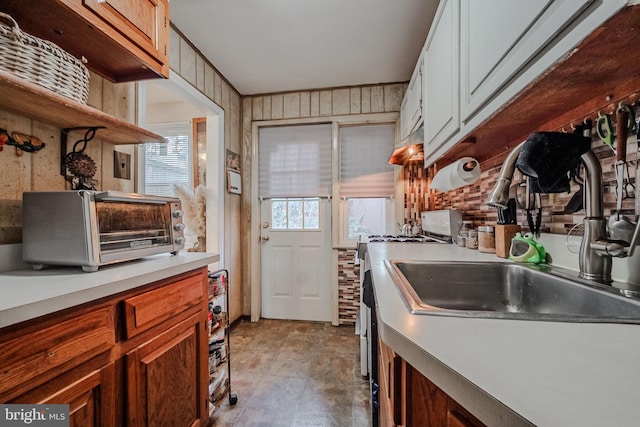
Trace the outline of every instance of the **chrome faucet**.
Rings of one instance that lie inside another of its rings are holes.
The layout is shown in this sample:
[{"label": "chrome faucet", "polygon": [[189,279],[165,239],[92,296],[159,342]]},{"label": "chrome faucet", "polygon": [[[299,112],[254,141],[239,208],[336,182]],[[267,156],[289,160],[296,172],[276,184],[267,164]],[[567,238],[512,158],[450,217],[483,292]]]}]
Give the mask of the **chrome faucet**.
[{"label": "chrome faucet", "polygon": [[[607,284],[612,282],[611,274],[612,264],[612,257],[631,257],[640,237],[640,220],[636,225],[631,241],[608,239],[607,234],[607,222],[604,216],[603,207],[603,190],[601,165],[595,154],[590,150],[581,156],[581,160],[584,167],[586,176],[584,190],[585,204],[584,232],[579,254],[579,277]],[[514,148],[505,160],[499,178],[486,204],[494,207],[505,208],[509,197],[509,187],[515,171],[517,159],[522,149],[524,142]]]}]

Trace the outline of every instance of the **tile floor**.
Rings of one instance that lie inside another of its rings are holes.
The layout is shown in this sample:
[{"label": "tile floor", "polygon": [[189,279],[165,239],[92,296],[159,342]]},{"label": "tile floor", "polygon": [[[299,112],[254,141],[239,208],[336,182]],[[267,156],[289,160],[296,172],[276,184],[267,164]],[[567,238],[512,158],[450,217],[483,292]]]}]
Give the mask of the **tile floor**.
[{"label": "tile floor", "polygon": [[230,406],[227,398],[215,415],[214,427],[230,426],[272,427],[283,426],[311,426],[362,427],[371,425],[368,381],[360,375],[359,358],[359,339],[352,326],[335,327],[328,323],[289,321],[263,319],[258,322],[242,322],[231,331],[231,380],[232,392],[238,394],[238,404]]}]

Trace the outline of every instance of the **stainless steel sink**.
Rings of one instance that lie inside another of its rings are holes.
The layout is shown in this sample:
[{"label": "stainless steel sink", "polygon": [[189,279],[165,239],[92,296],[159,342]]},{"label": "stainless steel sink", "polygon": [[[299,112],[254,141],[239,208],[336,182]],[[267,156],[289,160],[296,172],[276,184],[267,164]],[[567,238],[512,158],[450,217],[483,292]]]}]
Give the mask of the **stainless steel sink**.
[{"label": "stainless steel sink", "polygon": [[403,261],[385,261],[386,266],[410,311],[414,314],[418,314],[551,321],[625,323],[640,323],[640,301],[622,295],[620,290],[614,287],[580,280],[571,276],[573,272],[544,265],[535,265],[507,263]]}]

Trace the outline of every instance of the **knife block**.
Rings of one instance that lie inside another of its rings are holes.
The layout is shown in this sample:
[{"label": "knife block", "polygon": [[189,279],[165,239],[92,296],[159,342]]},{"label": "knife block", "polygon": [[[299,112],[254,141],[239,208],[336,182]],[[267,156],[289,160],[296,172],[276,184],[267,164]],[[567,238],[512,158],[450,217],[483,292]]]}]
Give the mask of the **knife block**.
[{"label": "knife block", "polygon": [[495,236],[496,254],[498,257],[507,258],[509,257],[511,242],[516,233],[521,231],[521,226],[517,224],[497,224],[495,227]]}]

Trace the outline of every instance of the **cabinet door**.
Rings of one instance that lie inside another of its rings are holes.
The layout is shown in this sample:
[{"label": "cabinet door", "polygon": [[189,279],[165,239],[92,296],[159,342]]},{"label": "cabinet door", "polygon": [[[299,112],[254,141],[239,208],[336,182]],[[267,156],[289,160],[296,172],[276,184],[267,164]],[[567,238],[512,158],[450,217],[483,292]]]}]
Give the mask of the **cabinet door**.
[{"label": "cabinet door", "polygon": [[84,5],[105,21],[124,35],[133,42],[153,56],[162,64],[166,63],[168,54],[165,35],[168,24],[168,5],[167,0],[83,0]]},{"label": "cabinet door", "polygon": [[461,113],[463,122],[471,118],[481,107],[531,60],[582,11],[595,0],[575,0],[571,1],[551,0],[532,0],[524,2],[515,2],[511,0],[489,0],[483,1],[461,0]]},{"label": "cabinet door", "polygon": [[408,364],[406,368],[407,395],[406,412],[406,426],[413,426],[438,427],[447,425],[447,414],[450,408],[450,398],[429,380]]},{"label": "cabinet door", "polygon": [[404,140],[409,134],[410,118],[410,105],[409,100],[410,96],[409,91],[407,88],[407,90],[401,104],[400,117],[400,130],[401,134],[400,137],[400,141]]},{"label": "cabinet door", "polygon": [[379,399],[380,406],[379,417],[379,424],[381,427],[386,426],[397,426],[404,425],[404,420],[405,416],[404,409],[405,408],[404,369],[405,365],[401,357],[395,354],[395,352],[380,339],[378,341]]},{"label": "cabinet door", "polygon": [[425,159],[449,139],[459,128],[459,58],[457,54],[459,47],[459,0],[443,0],[440,4],[425,46],[423,92],[425,131]]},{"label": "cabinet door", "polygon": [[116,400],[116,391],[117,385],[115,364],[112,363],[99,370],[94,370],[89,373],[78,378],[72,374],[64,375],[16,399],[13,403],[60,404],[68,404],[70,408],[69,423],[70,427],[89,427],[98,426],[109,427],[123,424],[117,419]]},{"label": "cabinet door", "polygon": [[446,427],[481,427],[484,425],[473,417],[467,414],[464,414],[462,411],[455,408],[448,411],[446,419]]},{"label": "cabinet door", "polygon": [[127,388],[127,417],[129,426],[195,426],[204,425],[208,422],[207,401],[207,385],[208,381],[206,329],[204,316],[196,315],[184,321],[126,354]]},{"label": "cabinet door", "polygon": [[420,56],[411,79],[408,87],[409,101],[409,133],[416,129],[421,120],[423,115],[422,106],[422,77],[423,57]]},{"label": "cabinet door", "polygon": [[405,364],[406,368],[406,426],[441,427],[485,427],[482,423],[437,386],[409,364]]}]

